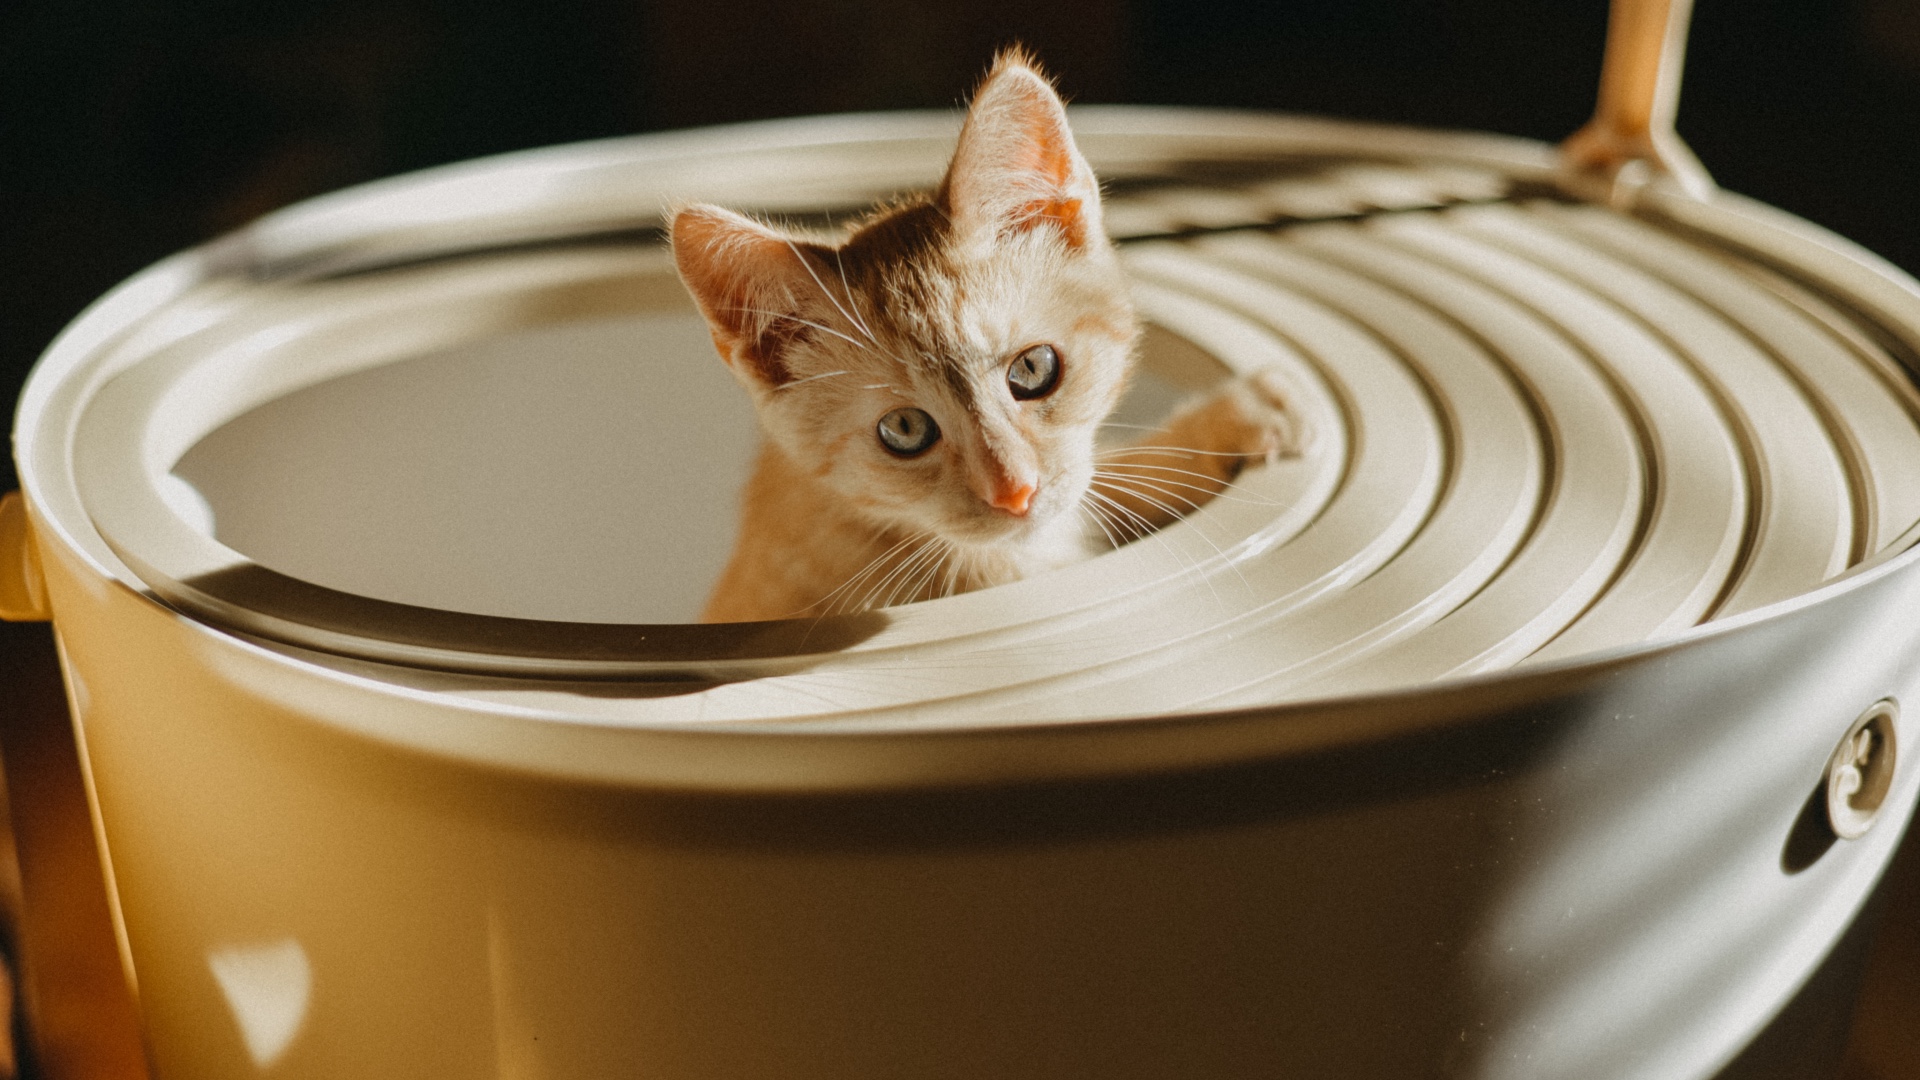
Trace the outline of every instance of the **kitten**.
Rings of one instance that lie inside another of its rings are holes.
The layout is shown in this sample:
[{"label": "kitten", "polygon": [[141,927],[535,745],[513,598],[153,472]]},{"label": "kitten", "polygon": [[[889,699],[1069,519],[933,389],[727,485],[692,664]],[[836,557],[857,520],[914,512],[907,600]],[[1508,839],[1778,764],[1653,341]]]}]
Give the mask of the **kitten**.
[{"label": "kitten", "polygon": [[1169,423],[1128,449],[1095,453],[1095,431],[1116,406],[1130,377],[1138,328],[1124,275],[1102,226],[1099,184],[1073,141],[1062,102],[1028,57],[1018,50],[1001,53],[974,98],[949,169],[935,193],[879,209],[838,245],[783,232],[725,209],[697,204],[678,211],[671,224],[673,250],[682,279],[708,320],[719,354],[754,402],[765,437],[744,501],[739,542],[702,616],[705,621],[746,621],[859,610],[973,590],[1057,568],[1166,525],[1224,489],[1244,464],[1298,451],[1297,426],[1274,382],[1242,379],[1176,413]]}]

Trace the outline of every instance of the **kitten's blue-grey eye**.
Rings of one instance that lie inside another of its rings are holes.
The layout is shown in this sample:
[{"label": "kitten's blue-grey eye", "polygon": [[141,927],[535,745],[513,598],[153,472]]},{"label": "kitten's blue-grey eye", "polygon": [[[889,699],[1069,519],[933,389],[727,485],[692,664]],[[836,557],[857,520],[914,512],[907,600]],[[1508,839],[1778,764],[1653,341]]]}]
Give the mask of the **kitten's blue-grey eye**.
[{"label": "kitten's blue-grey eye", "polygon": [[1059,381],[1060,369],[1059,357],[1052,345],[1034,345],[1020,353],[1009,366],[1007,376],[1010,391],[1017,400],[1030,400],[1044,397],[1055,389]]},{"label": "kitten's blue-grey eye", "polygon": [[907,457],[917,456],[930,448],[940,437],[939,427],[930,415],[922,409],[908,407],[893,410],[882,417],[877,426],[878,437],[885,448],[898,456]]}]

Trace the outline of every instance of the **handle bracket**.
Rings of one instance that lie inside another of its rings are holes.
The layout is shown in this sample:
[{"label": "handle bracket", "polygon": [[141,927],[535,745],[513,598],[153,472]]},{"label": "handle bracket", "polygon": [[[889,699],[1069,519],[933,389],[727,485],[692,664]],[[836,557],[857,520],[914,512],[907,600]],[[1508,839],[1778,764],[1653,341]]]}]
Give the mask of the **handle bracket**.
[{"label": "handle bracket", "polygon": [[1598,98],[1593,118],[1561,144],[1562,163],[1577,194],[1595,194],[1614,204],[1630,201],[1634,191],[1654,176],[1665,176],[1689,196],[1705,201],[1716,189],[1710,175],[1674,130],[1692,0],[1613,0]]}]

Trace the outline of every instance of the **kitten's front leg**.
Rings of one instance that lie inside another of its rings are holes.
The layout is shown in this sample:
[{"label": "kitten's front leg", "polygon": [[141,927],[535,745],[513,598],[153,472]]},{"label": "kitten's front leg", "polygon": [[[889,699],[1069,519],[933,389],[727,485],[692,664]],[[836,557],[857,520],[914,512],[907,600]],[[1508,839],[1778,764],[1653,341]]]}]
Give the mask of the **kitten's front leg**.
[{"label": "kitten's front leg", "polygon": [[1309,437],[1279,378],[1269,371],[1240,377],[1180,408],[1160,427],[1129,445],[1101,454],[1093,485],[1094,502],[1104,506],[1111,523],[1120,526],[1116,539],[1130,540],[1168,525],[1217,497],[1250,464],[1300,455]]}]

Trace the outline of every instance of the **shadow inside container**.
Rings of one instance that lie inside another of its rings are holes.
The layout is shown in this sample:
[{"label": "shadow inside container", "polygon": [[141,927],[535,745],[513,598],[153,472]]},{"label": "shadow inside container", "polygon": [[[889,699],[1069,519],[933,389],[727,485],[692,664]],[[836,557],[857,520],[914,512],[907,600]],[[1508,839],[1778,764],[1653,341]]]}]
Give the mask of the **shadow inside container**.
[{"label": "shadow inside container", "polygon": [[451,611],[398,603],[326,588],[253,564],[243,564],[184,580],[189,596],[172,598],[191,608],[218,607],[242,629],[262,637],[377,661],[397,662],[444,670],[557,678],[592,677],[659,680],[704,684],[803,670],[823,656],[843,651],[875,636],[892,621],[884,611],[873,611],[808,620],[647,625],[529,619]]}]

